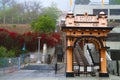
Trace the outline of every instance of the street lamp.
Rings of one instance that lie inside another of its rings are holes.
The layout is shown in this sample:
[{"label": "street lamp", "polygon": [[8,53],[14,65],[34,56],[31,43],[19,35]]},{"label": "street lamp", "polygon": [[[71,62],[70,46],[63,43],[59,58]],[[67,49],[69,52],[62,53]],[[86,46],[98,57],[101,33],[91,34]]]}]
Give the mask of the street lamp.
[{"label": "street lamp", "polygon": [[41,63],[40,58],[40,41],[41,37],[38,37],[38,56],[37,59],[38,57],[37,62],[39,65]]}]

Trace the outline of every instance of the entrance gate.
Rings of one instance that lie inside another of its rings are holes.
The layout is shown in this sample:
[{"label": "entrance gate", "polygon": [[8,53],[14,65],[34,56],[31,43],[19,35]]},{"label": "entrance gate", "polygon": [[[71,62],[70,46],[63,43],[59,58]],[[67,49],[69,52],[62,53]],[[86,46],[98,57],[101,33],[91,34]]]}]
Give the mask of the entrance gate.
[{"label": "entrance gate", "polygon": [[100,67],[99,76],[102,77],[109,77],[109,75],[107,71],[106,56],[106,49],[107,49],[106,45],[106,41],[107,33],[111,31],[113,27],[107,27],[107,17],[105,13],[103,12],[101,12],[97,15],[99,16],[93,15],[88,15],[87,13],[83,14],[77,14],[75,17],[73,13],[68,13],[66,16],[65,20],[62,24],[61,30],[66,33],[66,59],[67,57],[66,62],[66,77],[72,77],[74,76],[73,67],[73,50],[75,47],[77,43],[78,42],[83,43],[78,45],[82,46],[86,43],[93,43],[96,47],[98,51],[99,49],[100,55]]}]

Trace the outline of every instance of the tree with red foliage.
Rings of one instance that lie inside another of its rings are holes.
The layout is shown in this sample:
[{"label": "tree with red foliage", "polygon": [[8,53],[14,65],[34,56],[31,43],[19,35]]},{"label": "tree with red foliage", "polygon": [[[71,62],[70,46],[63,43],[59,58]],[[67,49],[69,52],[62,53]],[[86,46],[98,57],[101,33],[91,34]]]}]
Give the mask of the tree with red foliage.
[{"label": "tree with red foliage", "polygon": [[21,49],[21,45],[20,42],[21,38],[22,38],[20,34],[12,32],[7,31],[6,29],[1,29],[0,27],[0,46],[4,46],[4,47],[8,49],[6,50],[13,50],[17,53],[15,54],[18,55],[21,53],[20,47]]},{"label": "tree with red foliage", "polygon": [[42,33],[32,32],[27,32],[22,35],[19,34],[14,32],[10,32],[4,29],[0,29],[0,46],[3,46],[7,48],[7,50],[11,50],[11,49],[13,50],[14,49],[17,55],[21,54],[22,52],[23,45],[25,44],[26,50],[32,52],[36,51],[38,48],[38,37],[41,37],[40,42],[40,46],[41,50],[43,48],[43,44],[46,43],[47,45],[47,47],[54,47],[61,42],[61,40],[60,33],[52,32],[54,33],[48,33],[50,34],[46,33]]},{"label": "tree with red foliage", "polygon": [[46,33],[42,33],[32,32],[28,32],[23,34],[24,42],[26,45],[26,49],[29,51],[34,51],[38,49],[37,46],[38,48],[38,37],[41,37],[40,42],[40,48],[42,49],[43,48],[43,44],[46,43],[47,45],[47,47],[55,47],[60,41],[60,34],[58,33],[50,33],[49,35]]}]

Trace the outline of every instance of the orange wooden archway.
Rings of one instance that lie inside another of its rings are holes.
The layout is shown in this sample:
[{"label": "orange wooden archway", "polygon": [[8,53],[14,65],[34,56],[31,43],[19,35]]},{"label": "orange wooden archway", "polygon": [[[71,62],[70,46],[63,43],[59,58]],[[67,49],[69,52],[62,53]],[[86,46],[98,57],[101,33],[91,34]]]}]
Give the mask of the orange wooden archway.
[{"label": "orange wooden archway", "polygon": [[73,69],[73,49],[76,45],[77,42],[81,40],[85,42],[86,43],[92,43],[96,45],[97,49],[99,49],[100,53],[100,69],[99,76],[102,77],[107,77],[109,76],[107,71],[106,52],[106,39],[108,32],[110,32],[111,31],[113,27],[107,27],[107,17],[105,13],[103,12],[101,12],[98,16],[97,18],[96,15],[88,15],[87,13],[83,14],[78,14],[75,16],[74,17],[73,13],[68,13],[66,16],[65,22],[63,23],[62,24],[61,30],[66,33],[66,43],[67,41],[66,45],[67,49],[66,47],[66,58],[67,56],[66,65],[66,77],[72,77],[74,76]]}]

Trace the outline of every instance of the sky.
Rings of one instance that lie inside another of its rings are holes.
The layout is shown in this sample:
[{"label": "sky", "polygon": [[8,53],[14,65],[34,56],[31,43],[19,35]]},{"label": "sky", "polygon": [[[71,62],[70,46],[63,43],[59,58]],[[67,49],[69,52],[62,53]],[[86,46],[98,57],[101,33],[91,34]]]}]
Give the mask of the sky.
[{"label": "sky", "polygon": [[[58,8],[62,10],[63,11],[69,11],[70,9],[70,0],[37,0],[35,1],[40,1],[42,3],[43,7],[45,7],[50,6],[52,2],[56,3]],[[101,2],[102,0],[91,0],[91,2]],[[24,0],[18,0],[21,2],[26,1]],[[25,0],[28,1],[34,1],[32,0]],[[108,2],[108,0],[104,0],[106,2]],[[71,0],[74,2],[76,0]]]}]

